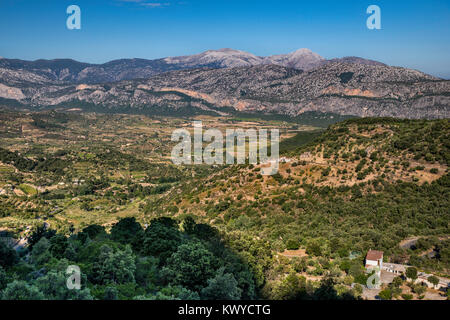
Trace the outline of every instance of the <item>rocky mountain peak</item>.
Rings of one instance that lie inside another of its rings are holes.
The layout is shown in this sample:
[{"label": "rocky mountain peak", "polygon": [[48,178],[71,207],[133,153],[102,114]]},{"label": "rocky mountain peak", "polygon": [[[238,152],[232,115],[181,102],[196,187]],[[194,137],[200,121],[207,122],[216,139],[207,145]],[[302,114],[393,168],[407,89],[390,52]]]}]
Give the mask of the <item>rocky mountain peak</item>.
[{"label": "rocky mountain peak", "polygon": [[310,55],[316,55],[320,57],[320,56],[309,49],[307,48],[301,48],[288,54],[289,56],[293,56]]},{"label": "rocky mountain peak", "polygon": [[188,56],[170,57],[164,59],[165,62],[171,64],[180,64],[186,67],[199,66],[209,66],[225,68],[228,67],[234,67],[251,66],[261,64],[262,59],[253,54],[228,48],[224,48],[217,50],[209,50],[202,53]]},{"label": "rocky mountain peak", "polygon": [[306,48],[302,48],[288,54],[276,55],[270,56],[265,58],[264,61],[265,64],[274,64],[296,69],[309,70],[322,64],[326,61],[324,58],[317,54]]}]

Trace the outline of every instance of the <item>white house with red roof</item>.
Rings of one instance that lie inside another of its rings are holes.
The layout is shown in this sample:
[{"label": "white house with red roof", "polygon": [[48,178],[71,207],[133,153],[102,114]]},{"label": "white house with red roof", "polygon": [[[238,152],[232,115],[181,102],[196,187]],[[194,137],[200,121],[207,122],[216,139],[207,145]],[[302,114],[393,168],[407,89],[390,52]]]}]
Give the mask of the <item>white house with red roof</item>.
[{"label": "white house with red roof", "polygon": [[383,267],[383,252],[381,251],[373,250],[369,250],[366,256],[365,263],[365,268],[369,270],[373,270],[373,269],[377,270],[378,275],[380,276],[381,270]]}]

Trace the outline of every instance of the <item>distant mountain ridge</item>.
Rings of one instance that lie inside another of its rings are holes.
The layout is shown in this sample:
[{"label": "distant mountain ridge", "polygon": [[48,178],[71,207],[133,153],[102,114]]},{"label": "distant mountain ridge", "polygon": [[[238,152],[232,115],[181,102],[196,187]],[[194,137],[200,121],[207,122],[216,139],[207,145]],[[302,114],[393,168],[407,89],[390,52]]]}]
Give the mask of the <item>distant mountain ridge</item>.
[{"label": "distant mountain ridge", "polygon": [[168,58],[156,60],[132,59],[115,60],[101,65],[92,65],[70,60],[39,60],[31,62],[0,58],[0,106],[40,109],[45,108],[79,108],[92,111],[159,114],[170,115],[217,114],[222,115],[236,112],[280,115],[294,117],[311,112],[346,116],[375,117],[386,116],[402,118],[450,118],[450,81],[437,78],[415,70],[388,66],[379,62],[355,57],[327,60],[307,49],[301,49],[289,54],[266,57],[259,57],[249,53],[230,49],[207,51],[197,55]]},{"label": "distant mountain ridge", "polygon": [[0,68],[17,71],[27,71],[43,77],[43,81],[53,82],[53,81],[73,83],[97,83],[146,78],[165,72],[179,70],[201,68],[214,68],[247,67],[268,64],[272,64],[306,71],[330,62],[340,61],[341,62],[384,65],[382,63],[355,57],[347,57],[340,59],[327,60],[308,49],[300,49],[291,53],[264,57],[260,57],[247,52],[227,48],[216,50],[209,50],[199,54],[150,60],[144,59],[125,59],[115,60],[102,64],[93,64],[80,62],[70,59],[64,59],[28,61],[16,59],[0,59]]},{"label": "distant mountain ridge", "polygon": [[[417,71],[397,67],[333,62],[305,71],[274,65],[259,65],[255,66],[213,69],[192,69],[167,72],[146,79],[128,80],[99,84],[30,84],[19,86],[4,85],[0,83],[0,97],[16,101],[26,106],[38,109],[44,107],[80,108],[96,111],[135,113],[160,113],[163,109],[165,114],[188,114],[205,113],[225,114],[232,110],[248,113],[271,114],[279,114],[294,117],[307,112],[317,112],[366,117],[388,116],[402,118],[448,118],[450,114],[450,81],[439,79]],[[5,79],[0,70],[0,78]]]}]

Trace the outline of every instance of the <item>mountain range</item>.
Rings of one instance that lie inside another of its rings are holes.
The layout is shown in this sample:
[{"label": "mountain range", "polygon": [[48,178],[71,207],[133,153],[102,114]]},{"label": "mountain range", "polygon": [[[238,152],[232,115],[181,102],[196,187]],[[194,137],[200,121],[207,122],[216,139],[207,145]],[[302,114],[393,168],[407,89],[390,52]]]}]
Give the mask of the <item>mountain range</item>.
[{"label": "mountain range", "polygon": [[309,70],[328,63],[337,61],[375,65],[384,65],[378,62],[354,57],[347,57],[340,59],[327,60],[308,49],[300,49],[289,54],[261,57],[242,51],[230,49],[222,49],[218,50],[209,50],[200,54],[151,60],[141,59],[123,59],[111,61],[103,64],[90,64],[68,59],[42,60],[30,61],[0,58],[0,69],[31,72],[41,77],[43,82],[96,83],[147,78],[154,75],[170,71],[198,68],[219,68],[246,67],[269,64],[304,70]]},{"label": "mountain range", "polygon": [[229,49],[219,49],[188,56],[172,57],[154,60],[134,59],[115,60],[104,64],[89,64],[67,59],[26,61],[13,59],[0,59],[0,96],[4,104],[17,105],[29,108],[56,107],[71,107],[90,108],[94,106],[113,111],[149,112],[191,110],[221,114],[234,110],[245,112],[270,113],[297,116],[309,111],[360,116],[391,116],[403,118],[448,118],[450,109],[450,81],[437,78],[415,70],[388,66],[379,62],[356,57],[349,57],[327,60],[307,49],[301,49],[289,54],[261,57],[241,51]]}]

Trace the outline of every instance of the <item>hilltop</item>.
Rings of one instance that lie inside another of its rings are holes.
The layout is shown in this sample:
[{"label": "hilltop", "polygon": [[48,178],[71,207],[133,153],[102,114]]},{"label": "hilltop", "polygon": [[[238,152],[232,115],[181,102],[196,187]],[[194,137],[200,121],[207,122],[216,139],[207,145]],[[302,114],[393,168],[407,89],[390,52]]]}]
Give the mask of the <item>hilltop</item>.
[{"label": "hilltop", "polygon": [[[268,239],[278,251],[303,247],[311,255],[312,250],[318,250],[313,255],[346,257],[352,251],[364,252],[372,247],[385,251],[386,261],[408,263],[449,274],[450,264],[447,240],[449,213],[447,209],[449,205],[449,120],[427,121],[386,119],[355,119],[333,125],[321,134],[300,134],[281,143],[284,157],[279,173],[270,177],[260,175],[260,166],[231,166],[209,177],[193,180],[172,190],[158,199],[149,200],[144,212],[150,215],[193,215],[229,231],[236,230],[244,231],[263,239]],[[431,239],[437,258],[430,258],[419,251],[401,249],[399,243],[411,235]]]}]

